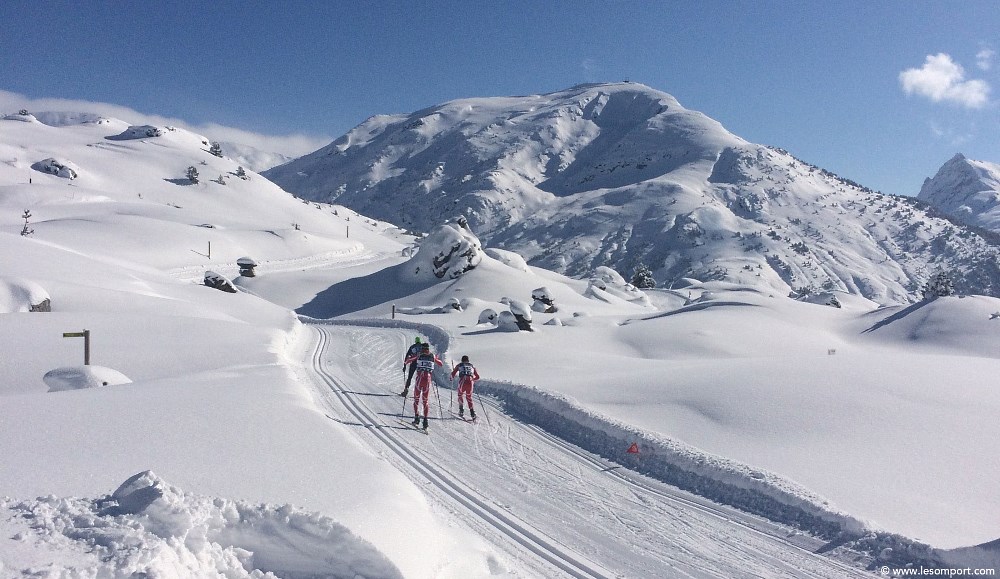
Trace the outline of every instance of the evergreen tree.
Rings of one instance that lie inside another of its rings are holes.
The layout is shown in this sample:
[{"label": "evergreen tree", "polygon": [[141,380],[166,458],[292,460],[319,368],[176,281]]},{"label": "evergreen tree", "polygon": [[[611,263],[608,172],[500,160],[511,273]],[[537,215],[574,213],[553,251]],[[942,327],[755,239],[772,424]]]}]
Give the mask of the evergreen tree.
[{"label": "evergreen tree", "polygon": [[212,142],[211,146],[209,150],[210,154],[221,158],[223,155],[222,151],[221,146],[218,142]]},{"label": "evergreen tree", "polygon": [[199,172],[193,165],[187,168],[186,176],[191,182],[195,184],[199,182]]},{"label": "evergreen tree", "polygon": [[236,176],[241,179],[245,180],[249,180],[249,177],[246,172],[242,166],[239,166],[235,173]]},{"label": "evergreen tree", "polygon": [[631,279],[630,283],[638,289],[651,289],[656,287],[656,283],[649,268],[644,264],[640,263]]},{"label": "evergreen tree", "polygon": [[940,271],[934,276],[923,286],[922,291],[924,299],[932,299],[937,297],[955,295],[954,287],[950,274],[944,271]]}]

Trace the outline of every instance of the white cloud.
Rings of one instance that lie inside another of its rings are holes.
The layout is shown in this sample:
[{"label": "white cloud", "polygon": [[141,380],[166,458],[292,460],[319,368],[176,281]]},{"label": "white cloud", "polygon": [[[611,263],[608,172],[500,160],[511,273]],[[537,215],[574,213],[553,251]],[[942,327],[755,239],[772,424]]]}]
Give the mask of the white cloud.
[{"label": "white cloud", "polygon": [[905,94],[917,94],[928,98],[935,102],[949,102],[971,108],[982,108],[988,101],[990,86],[984,80],[965,80],[965,71],[962,66],[954,62],[948,54],[927,55],[923,68],[908,69],[900,73],[899,78]]},{"label": "white cloud", "polygon": [[977,62],[977,66],[982,70],[986,71],[991,69],[996,52],[993,50],[988,48],[984,48],[978,52],[976,56]]},{"label": "white cloud", "polygon": [[205,136],[214,141],[232,142],[247,145],[261,151],[276,153],[290,157],[298,157],[316,150],[333,141],[331,137],[299,134],[279,135],[269,135],[211,123],[197,125],[179,119],[141,113],[124,106],[106,103],[78,100],[51,98],[34,99],[12,92],[0,90],[0,113],[11,112],[21,109],[26,109],[30,111],[91,113],[114,118],[136,125],[145,124],[160,126],[168,125],[183,128]]}]

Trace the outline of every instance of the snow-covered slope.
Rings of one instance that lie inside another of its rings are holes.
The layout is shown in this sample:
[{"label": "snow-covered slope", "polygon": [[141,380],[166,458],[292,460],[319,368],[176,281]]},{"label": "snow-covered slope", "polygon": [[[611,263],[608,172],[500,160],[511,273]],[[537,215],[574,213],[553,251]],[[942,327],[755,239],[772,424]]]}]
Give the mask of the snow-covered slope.
[{"label": "snow-covered slope", "polygon": [[997,295],[1000,272],[996,266],[997,249],[976,235],[930,214],[912,199],[880,194],[803,162],[781,150],[746,142],[701,113],[683,108],[672,96],[636,83],[582,85],[551,94],[516,97],[461,99],[405,115],[372,117],[327,147],[265,173],[278,184],[302,198],[339,202],[356,210],[423,232],[460,211],[487,245],[519,251],[532,264],[579,276],[599,265],[611,266],[629,276],[641,262],[649,266],[662,285],[687,277],[722,280],[766,288],[778,293],[841,290],[884,302],[904,303],[915,298],[921,285],[940,267],[953,271],[960,290]]},{"label": "snow-covered slope", "polygon": [[918,195],[919,199],[964,223],[1000,232],[1000,165],[988,162],[969,159],[959,153],[943,165],[933,177],[925,180]]}]

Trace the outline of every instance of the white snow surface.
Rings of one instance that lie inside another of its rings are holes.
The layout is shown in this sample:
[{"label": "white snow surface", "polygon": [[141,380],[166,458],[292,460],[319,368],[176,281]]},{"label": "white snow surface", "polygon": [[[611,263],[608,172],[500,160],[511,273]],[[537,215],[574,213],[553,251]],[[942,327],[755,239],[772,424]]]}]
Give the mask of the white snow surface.
[{"label": "white snow surface", "polygon": [[[116,576],[282,577],[335,576],[434,578],[572,576],[851,577],[878,563],[997,564],[995,550],[942,551],[996,541],[1000,440],[1000,336],[1000,299],[964,295],[887,308],[849,293],[836,293],[841,309],[736,284],[688,279],[683,290],[634,291],[614,271],[594,270],[576,279],[526,265],[515,254],[484,251],[471,231],[423,238],[416,256],[402,256],[417,240],[390,225],[340,207],[295,199],[261,176],[234,178],[237,162],[209,155],[204,137],[164,126],[159,137],[118,140],[129,125],[120,121],[80,122],[0,120],[0,255],[6,288],[29,287],[9,280],[30,280],[51,297],[52,312],[27,313],[13,297],[0,314],[0,497],[0,575],[71,577]],[[411,400],[400,399],[402,354],[416,334],[443,358],[427,436],[397,421],[412,414]],[[93,362],[132,381],[52,392],[42,377],[52,370],[79,367],[81,339],[61,337],[89,328]],[[467,354],[480,372],[476,423],[459,420],[446,370]],[[458,275],[416,276],[413,266],[456,245],[477,255]],[[485,309],[509,314],[516,301],[533,317],[532,331],[505,331],[478,318]],[[71,181],[31,168],[45,158],[73,159],[81,174]],[[233,279],[240,292],[230,294],[203,285],[206,269]],[[560,307],[550,315],[525,307],[539,287]],[[236,261],[245,256],[258,262],[257,278],[239,277]],[[21,236],[23,209],[31,209],[33,235]],[[200,184],[183,179],[188,166],[200,168]]]}]

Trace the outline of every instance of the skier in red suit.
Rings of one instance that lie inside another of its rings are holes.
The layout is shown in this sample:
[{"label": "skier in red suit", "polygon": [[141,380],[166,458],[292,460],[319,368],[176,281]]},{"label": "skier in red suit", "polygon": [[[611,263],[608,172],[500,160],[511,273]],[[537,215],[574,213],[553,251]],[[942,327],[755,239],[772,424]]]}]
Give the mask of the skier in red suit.
[{"label": "skier in red suit", "polygon": [[476,369],[470,362],[468,356],[462,356],[462,362],[454,367],[451,373],[452,380],[457,374],[459,377],[458,398],[459,402],[459,417],[463,416],[464,412],[463,403],[463,396],[467,402],[471,417],[474,421],[476,414],[473,405],[472,395],[475,381],[479,380],[480,377]]},{"label": "skier in red suit", "polygon": [[423,416],[422,427],[426,430],[428,426],[429,394],[434,365],[443,366],[443,362],[430,351],[430,345],[425,342],[422,346],[422,352],[418,355],[408,357],[403,364],[415,363],[417,377],[414,389],[413,405],[415,417],[412,424],[417,427],[420,423],[418,404],[423,396]]}]

